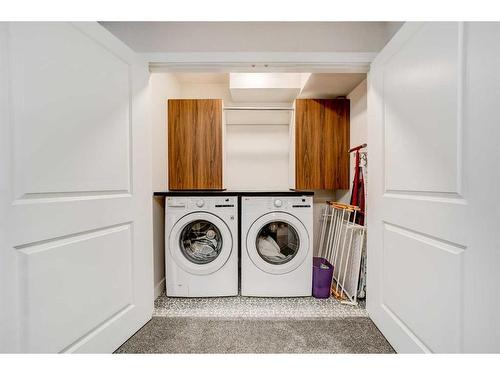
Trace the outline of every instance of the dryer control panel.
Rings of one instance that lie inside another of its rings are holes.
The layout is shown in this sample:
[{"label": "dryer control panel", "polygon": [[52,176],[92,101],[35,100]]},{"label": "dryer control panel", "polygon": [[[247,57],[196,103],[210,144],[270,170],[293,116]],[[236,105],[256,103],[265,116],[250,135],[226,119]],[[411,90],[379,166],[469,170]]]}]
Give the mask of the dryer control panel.
[{"label": "dryer control panel", "polygon": [[266,207],[265,208],[270,211],[286,211],[302,209],[312,209],[313,201],[311,196],[296,196],[290,197],[285,196],[281,197],[243,197],[242,199],[244,200],[245,206],[251,208],[252,206],[260,208]]}]

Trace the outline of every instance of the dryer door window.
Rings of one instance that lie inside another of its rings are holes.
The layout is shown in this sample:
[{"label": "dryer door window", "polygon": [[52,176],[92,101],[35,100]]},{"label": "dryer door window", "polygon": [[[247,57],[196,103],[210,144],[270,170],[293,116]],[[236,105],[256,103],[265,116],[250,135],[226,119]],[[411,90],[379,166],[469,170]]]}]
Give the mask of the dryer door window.
[{"label": "dryer door window", "polygon": [[277,265],[287,263],[293,259],[298,253],[300,246],[300,240],[296,229],[289,223],[282,221],[273,221],[264,225],[258,232],[256,239],[256,248],[258,253],[262,259],[271,264]]},{"label": "dryer door window", "polygon": [[284,274],[293,271],[303,263],[307,257],[312,257],[309,234],[304,225],[298,218],[288,213],[282,212],[271,212],[263,215],[254,221],[246,234],[246,250],[249,257],[254,264],[263,271],[272,274]]},{"label": "dryer door window", "polygon": [[185,225],[179,237],[180,247],[182,253],[186,259],[196,264],[207,264],[215,260],[219,255],[223,246],[222,236],[220,230],[212,222],[205,220],[195,220]]}]

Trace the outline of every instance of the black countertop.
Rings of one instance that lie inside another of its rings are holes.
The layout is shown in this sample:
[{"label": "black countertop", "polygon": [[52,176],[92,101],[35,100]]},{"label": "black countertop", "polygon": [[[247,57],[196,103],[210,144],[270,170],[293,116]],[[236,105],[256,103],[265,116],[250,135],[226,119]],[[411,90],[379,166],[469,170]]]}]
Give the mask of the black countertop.
[{"label": "black countertop", "polygon": [[289,189],[291,190],[275,191],[248,191],[220,190],[184,190],[168,191],[154,192],[154,196],[170,197],[171,196],[313,196],[315,192],[311,191],[299,190]]}]

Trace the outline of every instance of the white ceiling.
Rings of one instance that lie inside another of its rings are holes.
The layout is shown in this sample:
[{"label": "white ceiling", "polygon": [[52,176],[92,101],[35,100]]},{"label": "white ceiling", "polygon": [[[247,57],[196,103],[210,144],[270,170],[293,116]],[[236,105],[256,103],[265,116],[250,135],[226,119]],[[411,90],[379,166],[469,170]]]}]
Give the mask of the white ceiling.
[{"label": "white ceiling", "polygon": [[309,98],[324,99],[335,98],[339,96],[345,96],[351,92],[354,88],[366,78],[366,74],[362,73],[313,73],[311,75],[300,93],[299,98]]},{"label": "white ceiling", "polygon": [[[307,80],[298,97],[301,98],[335,98],[339,96],[346,96],[360,83],[366,78],[366,74],[362,73],[312,73]],[[253,88],[253,98],[247,91],[243,98],[237,97],[238,101],[263,102],[291,102],[298,95],[298,90],[286,93],[282,89],[278,90],[270,88],[258,90]],[[229,90],[229,73],[173,73],[179,83],[216,84],[224,84]]]},{"label": "white ceiling", "polygon": [[214,84],[229,84],[229,73],[176,73],[175,76],[179,83],[193,83]]},{"label": "white ceiling", "polygon": [[401,22],[101,22],[101,24],[136,51],[144,53],[219,52],[373,52],[378,52],[387,42],[402,24]]}]

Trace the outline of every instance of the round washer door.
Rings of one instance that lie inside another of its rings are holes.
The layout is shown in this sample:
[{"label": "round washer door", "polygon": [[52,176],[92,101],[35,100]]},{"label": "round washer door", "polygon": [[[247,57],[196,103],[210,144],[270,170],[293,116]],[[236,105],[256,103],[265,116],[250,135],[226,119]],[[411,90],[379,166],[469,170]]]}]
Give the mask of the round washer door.
[{"label": "round washer door", "polygon": [[246,242],[247,253],[254,264],[263,271],[272,274],[284,274],[292,271],[302,264],[309,252],[310,242],[309,236],[305,227],[299,219],[292,215],[284,212],[272,212],[259,217],[251,226],[247,233]]},{"label": "round washer door", "polygon": [[186,215],[179,219],[170,232],[169,241],[170,253],[177,265],[187,272],[192,274],[203,275],[210,274],[220,269],[226,262],[231,254],[233,246],[233,241],[231,233],[226,223],[217,216],[207,212],[195,212]]}]

